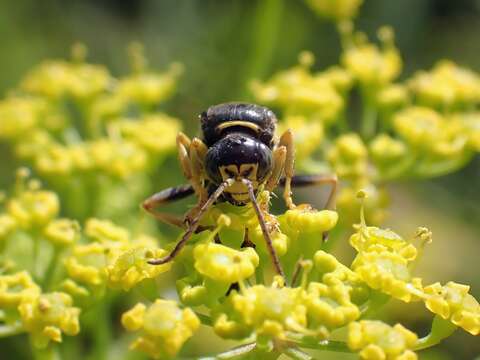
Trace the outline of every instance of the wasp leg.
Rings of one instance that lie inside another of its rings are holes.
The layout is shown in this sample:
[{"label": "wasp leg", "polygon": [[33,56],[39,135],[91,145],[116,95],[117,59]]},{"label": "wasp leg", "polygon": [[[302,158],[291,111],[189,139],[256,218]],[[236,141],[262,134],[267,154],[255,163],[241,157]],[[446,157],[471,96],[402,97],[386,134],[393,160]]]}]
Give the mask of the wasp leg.
[{"label": "wasp leg", "polygon": [[285,166],[286,154],[287,150],[285,146],[278,146],[273,152],[273,167],[271,171],[270,177],[269,177],[265,187],[269,191],[273,191],[277,187],[283,172]]},{"label": "wasp leg", "polygon": [[[318,185],[329,184],[331,185],[331,188],[328,199],[324,207],[326,209],[335,209],[335,201],[338,185],[338,179],[336,175],[326,175],[318,174],[316,175],[299,175],[293,176],[290,183],[292,187],[301,187]],[[288,178],[282,178],[280,181],[280,186],[286,186]]]},{"label": "wasp leg", "polygon": [[188,225],[188,228],[184,234],[181,239],[175,246],[173,250],[166,256],[162,258],[148,261],[148,263],[154,265],[158,265],[166,263],[172,261],[178,254],[186,244],[192,235],[196,231],[199,226],[199,223],[204,214],[215,202],[218,199],[225,189],[227,187],[231,185],[233,181],[232,179],[227,179],[219,185],[215,191],[201,207],[196,215]]},{"label": "wasp leg", "polygon": [[159,212],[155,210],[155,208],[170,202],[176,201],[187,197],[195,193],[191,185],[182,185],[175,187],[171,187],[154,194],[148,198],[143,202],[142,207],[150,214],[156,218],[156,219],[168,224],[183,228],[184,226],[184,222],[182,218],[166,213]]},{"label": "wasp leg", "polygon": [[282,268],[278,255],[273,245],[267,225],[265,219],[264,215],[256,199],[254,189],[251,181],[247,179],[243,179],[244,184],[248,187],[248,191],[250,199],[252,203],[258,219],[261,229],[267,245],[267,248],[272,259],[276,272],[280,275],[285,279],[285,275]]},{"label": "wasp leg", "polygon": [[189,211],[185,217],[185,221],[189,222],[195,215],[201,206],[208,199],[208,193],[204,186],[204,160],[208,150],[205,144],[198,138],[191,140],[183,133],[179,133],[177,136],[177,144],[179,161],[181,165],[184,175],[192,186],[198,198],[197,205]]},{"label": "wasp leg", "polygon": [[285,172],[285,186],[283,196],[286,204],[289,209],[295,208],[295,204],[293,203],[292,196],[291,185],[292,179],[294,175],[294,164],[295,152],[293,140],[293,132],[289,129],[282,134],[281,138],[280,136],[279,146],[284,146],[286,149],[286,154],[284,170]]},{"label": "wasp leg", "polygon": [[189,156],[190,171],[190,181],[198,197],[197,205],[188,212],[185,217],[185,221],[190,222],[191,220],[198,212],[200,208],[208,199],[208,192],[204,185],[205,176],[204,163],[208,149],[204,143],[198,138],[194,138],[190,144],[188,156]]}]

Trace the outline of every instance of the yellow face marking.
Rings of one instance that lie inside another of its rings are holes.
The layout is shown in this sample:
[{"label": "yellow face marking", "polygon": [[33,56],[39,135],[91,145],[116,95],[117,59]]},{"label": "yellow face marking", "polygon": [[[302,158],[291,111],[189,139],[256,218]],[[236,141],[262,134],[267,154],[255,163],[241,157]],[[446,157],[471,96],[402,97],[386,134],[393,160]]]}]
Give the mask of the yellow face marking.
[{"label": "yellow face marking", "polygon": [[248,128],[258,133],[261,130],[259,126],[254,123],[248,121],[234,120],[232,121],[228,121],[220,124],[215,128],[219,131],[221,131],[227,128],[235,126],[239,126]]},{"label": "yellow face marking", "polygon": [[232,185],[231,185],[225,189],[225,193],[226,192],[230,193],[234,200],[241,202],[247,201],[249,199],[248,190],[247,186],[242,182],[242,179],[247,179],[251,181],[254,189],[258,188],[257,174],[258,168],[258,164],[254,163],[250,164],[241,164],[239,168],[238,166],[233,164],[225,166],[220,166],[219,169],[221,176],[224,181],[230,178],[235,180]]}]

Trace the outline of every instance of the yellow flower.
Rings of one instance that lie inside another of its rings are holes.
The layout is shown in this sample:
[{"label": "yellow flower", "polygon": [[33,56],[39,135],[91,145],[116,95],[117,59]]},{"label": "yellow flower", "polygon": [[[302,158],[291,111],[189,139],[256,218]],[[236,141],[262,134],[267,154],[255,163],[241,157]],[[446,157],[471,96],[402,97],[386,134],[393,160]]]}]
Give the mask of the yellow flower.
[{"label": "yellow flower", "polygon": [[300,116],[289,116],[279,123],[279,132],[282,133],[287,129],[291,129],[295,138],[295,161],[301,162],[314,153],[318,148],[324,137],[324,132],[322,123],[317,121],[308,121],[306,117],[298,115]]},{"label": "yellow flower", "polygon": [[29,273],[24,271],[9,275],[0,275],[0,308],[15,308],[25,299],[33,298],[38,295],[41,291],[40,287],[33,281]]},{"label": "yellow flower", "polygon": [[413,278],[408,267],[409,260],[397,253],[384,251],[378,252],[373,251],[369,252],[363,252],[359,253],[352,264],[352,268],[370,287],[381,291],[405,302],[418,301],[422,295],[422,286],[420,278]]},{"label": "yellow flower", "polygon": [[38,125],[44,105],[44,104],[41,100],[27,97],[10,97],[0,102],[0,139],[4,139],[19,140]]},{"label": "yellow flower", "polygon": [[384,110],[393,110],[399,108],[408,104],[409,100],[409,95],[407,87],[403,85],[397,84],[392,84],[387,86],[378,92],[377,97],[377,103],[380,108]]},{"label": "yellow flower", "polygon": [[[343,287],[346,286],[349,292],[349,301],[357,305],[360,305],[364,303],[368,300],[369,290],[359,275],[341,263],[332,255],[321,250],[319,250],[314,255],[314,259],[315,269],[320,276],[321,282],[333,288],[338,287],[341,292],[343,291]],[[350,305],[347,301],[346,304]]]},{"label": "yellow flower", "polygon": [[334,285],[328,285],[316,282],[310,282],[307,289],[307,294],[304,303],[307,307],[309,322],[309,326],[325,326],[329,329],[341,327],[357,319],[360,315],[360,309],[350,301],[349,287],[340,281]]},{"label": "yellow flower", "polygon": [[71,279],[65,279],[60,285],[60,289],[71,296],[75,299],[85,299],[91,295],[90,291],[86,288],[82,286],[81,286]]},{"label": "yellow flower", "polygon": [[307,4],[319,15],[323,17],[329,18],[337,21],[341,20],[354,18],[357,14],[359,8],[363,2],[363,0],[306,0]]},{"label": "yellow flower", "polygon": [[[394,35],[392,29],[384,27],[379,30],[379,37],[382,43],[382,50],[375,45],[370,43],[350,43],[344,51],[341,58],[341,62],[345,67],[357,80],[360,84],[366,87],[373,87],[381,85],[386,85],[392,81],[400,74],[402,66],[402,61],[399,53],[394,44]],[[352,36],[352,34],[347,34],[347,36]]]},{"label": "yellow flower", "polygon": [[320,236],[323,232],[330,231],[336,224],[338,220],[338,216],[337,212],[330,210],[322,210],[318,211],[313,209],[307,205],[298,205],[295,209],[287,210],[284,214],[279,217],[283,228],[290,238],[295,239],[301,234],[309,233],[316,234]]},{"label": "yellow flower", "polygon": [[38,190],[28,190],[23,192],[8,202],[7,207],[8,212],[22,228],[40,227],[44,226],[57,216],[59,209],[59,201],[58,197],[54,192]]},{"label": "yellow flower", "polygon": [[45,148],[52,145],[55,142],[49,132],[42,129],[36,129],[26,134],[19,139],[18,140],[14,147],[15,155],[22,159],[26,159],[30,160],[35,159],[38,154]]},{"label": "yellow flower", "polygon": [[147,261],[152,258],[161,258],[167,254],[166,250],[149,248],[142,246],[134,246],[121,254],[113,263],[107,267],[107,273],[109,285],[115,287],[120,287],[127,291],[143,280],[154,278],[160,274],[167,271],[171,268],[171,263],[160,265],[150,265]]},{"label": "yellow flower", "polygon": [[51,222],[47,225],[43,231],[44,237],[55,245],[62,246],[70,245],[74,243],[79,239],[80,235],[80,228],[79,224],[75,221],[67,219],[56,219]]},{"label": "yellow flower", "polygon": [[280,72],[275,75],[268,81],[263,84],[257,81],[252,83],[252,91],[259,102],[283,108],[288,115],[301,115],[309,117],[313,120],[317,119],[326,123],[330,123],[337,118],[344,105],[344,100],[337,90],[337,88],[348,87],[348,82],[331,72],[325,73],[311,74],[309,68],[313,61],[313,55],[309,53],[303,53],[299,55],[300,64],[290,69]]},{"label": "yellow flower", "polygon": [[180,130],[180,124],[178,120],[163,114],[159,113],[157,114],[149,115],[137,121],[133,121],[130,119],[116,123],[120,131],[124,138],[133,142],[153,154],[164,154],[172,151],[176,146],[176,136]]},{"label": "yellow flower", "polygon": [[411,350],[417,342],[417,335],[399,324],[392,327],[380,321],[375,321],[365,320],[363,321],[350,323],[348,329],[348,345],[352,350],[357,351],[362,359],[371,360],[417,360],[417,355]]},{"label": "yellow flower", "polygon": [[125,328],[130,331],[141,331],[140,335],[130,346],[131,349],[139,350],[156,359],[174,358],[183,345],[193,334],[198,329],[200,322],[194,312],[190,308],[180,309],[175,301],[170,301],[157,299],[154,304],[148,307],[142,304],[138,304],[133,308],[122,315],[122,323]]},{"label": "yellow flower", "polygon": [[108,263],[108,256],[111,256],[105,247],[98,243],[92,243],[87,245],[77,245],[74,247],[71,255],[65,259],[65,266],[69,276],[70,277],[75,280],[88,285],[96,286],[100,285],[104,282],[106,274],[105,273],[105,268]]},{"label": "yellow flower", "polygon": [[11,233],[16,229],[17,225],[15,218],[10,215],[6,214],[0,214],[0,241],[4,239]]},{"label": "yellow flower", "polygon": [[51,142],[46,144],[46,146],[42,148],[39,147],[39,151],[34,158],[34,167],[42,174],[48,176],[64,176],[68,175],[72,172],[73,168],[72,156],[71,155],[66,147],[60,144]]},{"label": "yellow flower", "polygon": [[85,225],[85,235],[93,240],[103,244],[111,245],[112,244],[126,244],[129,240],[129,232],[125,229],[121,227],[116,225],[112,222],[108,220],[103,220],[92,218],[88,219]]},{"label": "yellow flower", "polygon": [[128,105],[128,99],[126,99],[120,94],[115,92],[110,94],[105,94],[101,96],[95,97],[92,104],[89,109],[90,113],[90,121],[94,123],[98,121],[102,122],[107,120],[111,120],[119,117],[124,110]]},{"label": "yellow flower", "polygon": [[108,139],[102,139],[90,143],[89,150],[94,166],[112,176],[124,179],[138,172],[144,171],[147,165],[147,156],[144,150],[134,143],[126,141],[115,141]]},{"label": "yellow flower", "polygon": [[426,296],[424,300],[426,306],[429,310],[445,319],[449,319],[452,323],[464,329],[473,335],[480,335],[480,305],[474,297],[468,293],[470,288],[469,286],[460,284],[453,282],[449,282],[443,286],[439,283],[435,283],[424,288]]},{"label": "yellow flower", "polygon": [[437,63],[430,72],[420,71],[410,80],[409,85],[413,92],[414,92],[420,103],[429,106],[435,106],[441,108],[455,106],[461,106],[478,104],[480,100],[480,76],[471,70],[460,67],[451,61],[444,60]]},{"label": "yellow flower", "polygon": [[62,342],[62,332],[71,336],[76,335],[80,332],[79,319],[80,309],[72,306],[73,301],[68,294],[60,292],[53,292],[46,294],[40,294],[33,298],[24,300],[18,307],[24,327],[30,334],[33,340],[34,345],[42,348],[47,346],[49,341]]},{"label": "yellow flower", "polygon": [[410,107],[394,115],[393,120],[394,130],[409,143],[417,149],[430,151],[433,154],[444,158],[450,156],[454,156],[462,153],[468,141],[468,135],[464,130],[460,122],[449,121],[434,110],[424,107]]},{"label": "yellow flower", "polygon": [[359,252],[378,251],[376,252],[385,251],[389,251],[394,252],[402,256],[408,261],[412,261],[416,258],[417,252],[416,248],[397,234],[389,229],[383,229],[376,227],[361,224],[357,232],[350,237],[350,244]]},{"label": "yellow flower", "polygon": [[[263,285],[256,285],[243,290],[241,293],[232,293],[229,297],[230,305],[232,311],[227,312],[227,317],[223,316],[219,317],[214,325],[214,330],[220,335],[230,335],[227,330],[238,330],[245,332],[248,328],[250,332],[254,332],[259,336],[284,338],[286,330],[297,331],[306,331],[307,320],[306,307],[301,301],[304,290],[302,288],[274,287],[276,286],[267,287]],[[236,326],[228,321],[235,320],[240,323]]]},{"label": "yellow flower", "polygon": [[212,243],[196,245],[194,249],[195,269],[201,274],[211,279],[222,282],[233,283],[247,278],[253,275],[259,263],[259,257],[253,248],[246,248],[240,251],[218,244]]},{"label": "yellow flower", "polygon": [[435,111],[431,109],[423,107],[410,107],[398,113],[394,116],[393,122],[395,130],[407,141],[414,146],[421,147],[431,146],[431,144],[440,139],[442,135],[442,129],[444,121],[443,117]]},{"label": "yellow flower", "polygon": [[368,159],[368,151],[360,136],[354,133],[350,133],[339,136],[335,141],[334,145],[328,152],[327,157],[329,162],[335,170],[335,172],[340,178],[347,179],[354,179],[363,176],[367,173]]},{"label": "yellow flower", "polygon": [[337,207],[340,215],[339,219],[344,225],[350,226],[357,221],[360,208],[360,204],[357,200],[357,194],[360,189],[364,189],[368,193],[368,197],[364,201],[365,215],[369,223],[375,224],[379,224],[383,223],[387,215],[386,209],[390,201],[389,196],[385,188],[376,186],[367,179],[362,178],[350,185],[341,187],[341,188],[337,197]]},{"label": "yellow flower", "polygon": [[480,152],[480,113],[476,112],[472,112],[474,113],[457,114],[452,117],[451,121],[460,125],[467,136],[468,146],[475,151]]},{"label": "yellow flower", "polygon": [[20,85],[22,89],[28,92],[54,98],[58,98],[67,95],[82,99],[92,97],[106,90],[111,82],[110,76],[106,68],[102,66],[79,63],[71,63],[64,61],[47,61],[30,71]]},{"label": "yellow flower", "polygon": [[162,74],[151,72],[141,72],[130,76],[121,80],[118,85],[118,94],[124,98],[143,104],[155,105],[165,100],[171,96],[176,89],[177,81],[179,76],[183,71],[182,65],[178,63],[172,63],[168,71]]},{"label": "yellow flower", "polygon": [[407,148],[404,142],[393,138],[386,134],[380,134],[375,138],[373,139],[369,146],[371,155],[376,164],[381,167],[386,167],[390,166],[400,160],[405,156],[407,152]]}]

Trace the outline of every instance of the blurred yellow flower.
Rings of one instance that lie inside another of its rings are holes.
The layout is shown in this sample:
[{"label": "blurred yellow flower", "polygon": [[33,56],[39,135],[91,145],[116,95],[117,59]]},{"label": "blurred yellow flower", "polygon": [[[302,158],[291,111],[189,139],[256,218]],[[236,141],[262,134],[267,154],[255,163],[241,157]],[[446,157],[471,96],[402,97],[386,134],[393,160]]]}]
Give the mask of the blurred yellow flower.
[{"label": "blurred yellow flower", "polygon": [[80,309],[72,306],[73,302],[71,298],[68,294],[60,292],[52,292],[54,293],[40,294],[35,297],[24,300],[18,307],[24,327],[30,334],[34,345],[41,348],[46,347],[50,341],[62,342],[62,332],[71,336],[76,335],[80,332],[79,319]]},{"label": "blurred yellow flower", "polygon": [[359,352],[360,358],[367,360],[416,360],[417,356],[412,350],[417,341],[417,337],[415,333],[411,332],[399,323],[392,327],[380,321],[362,320],[364,321],[354,322],[350,323],[348,327],[348,346],[353,350]]},{"label": "blurred yellow flower", "polygon": [[4,309],[7,308],[15,308],[23,301],[35,297],[40,294],[41,290],[39,286],[34,282],[29,273],[24,271],[9,275],[0,275],[0,308]]},{"label": "blurred yellow flower", "polygon": [[106,91],[112,80],[106,68],[102,66],[82,63],[73,63],[65,61],[47,61],[33,69],[27,74],[20,85],[21,89],[31,93],[45,96],[49,98],[57,99],[63,96],[70,96],[80,99],[87,99]]},{"label": "blurred yellow flower", "polygon": [[12,198],[7,204],[7,210],[8,212],[22,228],[42,227],[49,223],[52,219],[56,217],[59,212],[59,200],[57,194],[51,191],[35,190],[22,191],[17,197]]},{"label": "blurred yellow flower", "polygon": [[63,246],[70,245],[74,243],[79,239],[80,235],[80,228],[79,224],[75,221],[68,219],[55,219],[47,225],[43,231],[43,234],[47,240],[58,246]]},{"label": "blurred yellow flower", "polygon": [[461,107],[473,105],[478,105],[480,101],[480,76],[476,73],[468,69],[463,68],[450,61],[444,60],[437,63],[430,72],[420,71],[409,81],[409,86],[421,104],[428,106],[433,106],[443,110],[446,107]]},{"label": "blurred yellow flower", "polygon": [[125,328],[130,331],[141,331],[140,335],[130,346],[131,349],[139,350],[156,359],[174,358],[183,345],[193,334],[198,329],[200,322],[194,312],[190,308],[180,309],[175,301],[171,301],[158,299],[147,308],[144,304],[138,304],[133,308],[122,315],[122,323]]},{"label": "blurred yellow flower", "polygon": [[337,21],[341,20],[354,18],[357,14],[359,8],[363,2],[363,0],[306,0],[307,4],[319,15],[323,17],[329,18]]},{"label": "blurred yellow flower", "polygon": [[[361,41],[354,42],[350,41],[344,51],[341,57],[341,62],[360,84],[366,88],[372,88],[386,85],[398,77],[402,68],[402,61],[399,52],[394,44],[394,37],[393,30],[387,27],[380,29],[378,34],[382,44],[381,50],[375,45],[367,42]],[[346,36],[352,37],[352,34],[346,34]]]}]

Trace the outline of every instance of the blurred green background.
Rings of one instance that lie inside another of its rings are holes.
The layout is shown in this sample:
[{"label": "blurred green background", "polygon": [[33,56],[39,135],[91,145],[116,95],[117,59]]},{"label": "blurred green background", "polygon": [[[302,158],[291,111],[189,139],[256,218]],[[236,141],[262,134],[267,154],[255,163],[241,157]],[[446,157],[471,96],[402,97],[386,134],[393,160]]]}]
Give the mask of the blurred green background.
[{"label": "blurred green background", "polygon": [[[318,19],[300,0],[75,0],[9,1],[0,1],[0,92],[5,95],[32,66],[47,58],[68,58],[71,44],[76,41],[84,42],[89,48],[89,61],[107,65],[116,75],[128,72],[127,45],[132,41],[143,42],[151,68],[164,69],[171,61],[181,61],[185,66],[185,73],[181,80],[178,94],[164,107],[167,112],[182,119],[189,134],[195,133],[197,125],[196,115],[211,104],[235,100],[249,100],[247,84],[251,78],[265,78],[277,71],[295,64],[300,50],[310,49],[316,56],[315,70],[337,63],[341,46],[333,24]],[[480,190],[480,158],[460,172],[434,181],[392,184],[393,200],[388,225],[407,237],[413,233],[417,226],[427,226],[433,231],[434,239],[419,271],[426,281],[455,281],[472,285],[472,294],[480,299]],[[411,75],[415,70],[429,68],[439,59],[450,58],[461,65],[480,71],[480,0],[366,0],[356,21],[357,27],[373,37],[378,26],[388,24],[394,27],[398,46],[402,53],[405,66],[402,78]],[[480,340],[460,331],[435,349],[420,354],[420,359],[472,359],[480,354]],[[400,321],[423,336],[432,320],[419,306],[417,312],[405,306],[395,306],[387,310],[390,321]],[[0,175],[0,184],[4,185],[12,179],[3,149],[0,161],[5,172]],[[347,252],[343,260],[350,260]]]}]

